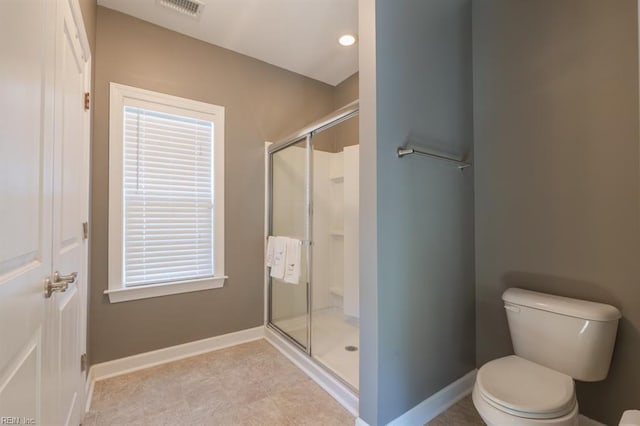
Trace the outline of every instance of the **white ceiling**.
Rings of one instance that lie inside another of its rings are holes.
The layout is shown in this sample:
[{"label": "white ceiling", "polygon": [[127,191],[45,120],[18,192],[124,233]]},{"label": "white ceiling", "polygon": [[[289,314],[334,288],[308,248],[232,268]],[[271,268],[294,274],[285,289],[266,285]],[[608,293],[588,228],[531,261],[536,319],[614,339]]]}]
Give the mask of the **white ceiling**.
[{"label": "white ceiling", "polygon": [[205,6],[200,17],[196,18],[184,15],[160,5],[157,0],[98,0],[98,4],[181,33],[261,60],[286,69],[335,86],[358,70],[358,60],[357,45],[345,48],[337,43],[338,36],[347,33],[357,34],[357,0],[204,0]]}]

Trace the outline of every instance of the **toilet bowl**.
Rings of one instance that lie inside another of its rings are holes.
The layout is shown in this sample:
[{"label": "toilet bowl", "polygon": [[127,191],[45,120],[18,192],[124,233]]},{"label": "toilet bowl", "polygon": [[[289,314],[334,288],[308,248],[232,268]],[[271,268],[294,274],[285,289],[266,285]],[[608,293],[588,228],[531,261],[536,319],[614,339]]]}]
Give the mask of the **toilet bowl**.
[{"label": "toilet bowl", "polygon": [[484,365],[478,372],[472,395],[474,405],[483,419],[489,426],[510,425],[528,426],[543,425],[578,426],[578,407],[574,390],[574,383],[571,377],[516,356],[509,356],[494,360]]},{"label": "toilet bowl", "polygon": [[511,355],[488,362],[479,369],[472,395],[473,403],[483,420],[490,426],[526,426],[545,425],[578,426],[578,408],[573,379],[589,382],[603,380],[608,375],[620,313],[614,306],[513,288],[506,290],[502,296],[515,356]]},{"label": "toilet bowl", "polygon": [[619,424],[619,426],[640,426],[640,410],[628,410],[624,412]]}]

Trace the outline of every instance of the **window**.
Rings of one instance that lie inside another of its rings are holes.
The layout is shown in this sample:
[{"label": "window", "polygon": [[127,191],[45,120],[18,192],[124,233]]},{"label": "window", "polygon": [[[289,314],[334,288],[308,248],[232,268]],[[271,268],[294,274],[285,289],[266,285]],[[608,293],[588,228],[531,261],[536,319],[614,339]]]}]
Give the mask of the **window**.
[{"label": "window", "polygon": [[109,288],[106,292],[112,303],[128,300],[222,287],[225,278],[224,273],[224,107],[217,106],[117,84],[111,83],[110,97],[109,182]]}]

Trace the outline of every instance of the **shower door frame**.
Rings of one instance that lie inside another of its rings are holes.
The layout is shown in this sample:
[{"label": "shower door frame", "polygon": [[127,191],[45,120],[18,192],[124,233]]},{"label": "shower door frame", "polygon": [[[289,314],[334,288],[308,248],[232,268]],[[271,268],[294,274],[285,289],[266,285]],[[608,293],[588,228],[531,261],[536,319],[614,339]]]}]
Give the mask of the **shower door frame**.
[{"label": "shower door frame", "polygon": [[[305,207],[307,211],[305,215],[305,238],[302,244],[307,247],[306,254],[306,274],[307,279],[305,284],[307,293],[306,320],[306,344],[304,347],[301,343],[279,327],[273,322],[272,313],[272,287],[273,283],[271,277],[267,274],[268,289],[267,293],[268,299],[267,310],[268,308],[267,321],[267,326],[272,328],[291,342],[297,347],[310,355],[311,353],[311,288],[311,274],[312,268],[311,261],[312,221],[311,217],[313,209],[311,196],[312,192],[312,147],[311,143],[312,135],[311,133],[294,138],[287,139],[285,143],[280,143],[270,146],[268,150],[268,231],[267,235],[273,235],[273,154],[286,149],[305,140],[305,177],[306,181],[305,188]],[[265,273],[268,272],[265,267]]]},{"label": "shower door frame", "polygon": [[330,128],[359,115],[359,101],[356,100],[332,113],[294,133],[290,136],[270,146],[267,150],[268,155],[267,210],[267,236],[272,235],[273,225],[273,154],[306,140],[306,191],[306,206],[307,210],[305,228],[305,244],[307,248],[306,254],[307,298],[306,322],[307,326],[307,332],[306,347],[302,346],[298,341],[272,322],[272,280],[265,266],[265,271],[267,286],[267,310],[266,327],[270,328],[283,337],[295,347],[307,354],[309,358],[349,387],[353,388],[344,379],[312,357],[312,331],[313,285],[312,272],[313,236],[312,232],[313,226],[313,139],[314,135]]}]

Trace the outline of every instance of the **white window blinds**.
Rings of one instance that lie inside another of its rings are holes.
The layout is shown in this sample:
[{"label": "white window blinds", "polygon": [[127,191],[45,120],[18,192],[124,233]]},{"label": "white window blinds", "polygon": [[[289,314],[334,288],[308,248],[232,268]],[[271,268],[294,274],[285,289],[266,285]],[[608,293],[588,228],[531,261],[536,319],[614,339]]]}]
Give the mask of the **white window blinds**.
[{"label": "white window blinds", "polygon": [[213,173],[213,143],[214,127],[213,122],[125,105],[123,122],[124,140],[124,221],[124,237],[123,270],[125,287],[213,277],[215,268],[214,262]]}]

